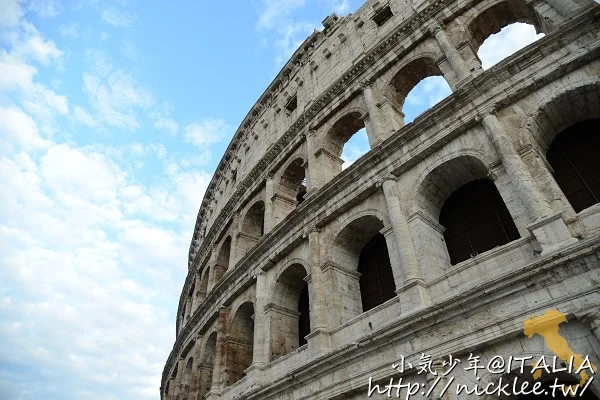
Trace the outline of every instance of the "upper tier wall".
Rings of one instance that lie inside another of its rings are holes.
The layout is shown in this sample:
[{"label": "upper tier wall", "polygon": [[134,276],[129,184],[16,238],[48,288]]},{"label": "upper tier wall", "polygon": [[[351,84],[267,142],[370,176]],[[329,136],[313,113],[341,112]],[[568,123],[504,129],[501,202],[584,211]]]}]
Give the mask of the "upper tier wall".
[{"label": "upper tier wall", "polygon": [[[387,2],[368,1],[355,13],[340,18],[334,15],[326,17],[323,31],[316,31],[300,46],[249,112],[235,134],[217,168],[216,172],[207,189],[199,212],[190,249],[190,265],[197,254],[203,240],[232,195],[241,187],[244,180],[265,155],[268,149],[282,137],[294,124],[304,126],[307,121],[299,121],[299,117],[306,113],[324,93],[330,90],[333,84],[356,69],[358,62],[384,39],[426,7],[438,10],[440,2],[432,6],[430,2],[399,0],[391,0]],[[389,5],[393,16],[380,27],[374,20],[376,4]],[[296,96],[296,108],[292,111],[287,106]]]}]

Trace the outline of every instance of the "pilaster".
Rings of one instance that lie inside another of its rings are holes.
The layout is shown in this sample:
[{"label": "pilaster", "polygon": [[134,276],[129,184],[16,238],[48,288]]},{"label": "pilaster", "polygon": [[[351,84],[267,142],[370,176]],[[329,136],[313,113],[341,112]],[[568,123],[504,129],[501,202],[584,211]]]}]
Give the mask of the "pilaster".
[{"label": "pilaster", "polygon": [[536,239],[541,248],[541,255],[548,254],[577,241],[570,233],[561,217],[562,213],[554,213],[536,186],[534,180],[507,134],[503,125],[492,110],[481,118],[482,123],[502,162],[520,198],[533,222],[527,228]]}]

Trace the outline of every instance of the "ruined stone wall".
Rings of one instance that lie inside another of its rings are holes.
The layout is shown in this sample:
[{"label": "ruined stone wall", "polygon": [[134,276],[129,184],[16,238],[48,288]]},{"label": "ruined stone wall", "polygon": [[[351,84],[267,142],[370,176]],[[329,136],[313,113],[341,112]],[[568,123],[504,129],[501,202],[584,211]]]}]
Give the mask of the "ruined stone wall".
[{"label": "ruined stone wall", "polygon": [[[559,132],[582,121],[600,118],[600,10],[591,0],[391,1],[385,2],[368,1],[352,15],[326,17],[323,30],[307,38],[250,111],[233,138],[204,197],[190,248],[189,272],[180,297],[175,344],[163,371],[160,398],[183,400],[207,398],[308,399],[366,398],[367,379],[386,380],[395,373],[390,367],[402,354],[414,361],[424,352],[437,356],[474,352],[483,356],[548,353],[540,337],[524,340],[523,319],[556,308],[569,316],[568,340],[583,353],[599,356],[600,258],[600,203],[577,212],[556,182],[545,155]],[[480,180],[493,181],[520,238],[452,264],[439,215],[447,199],[465,184]],[[379,233],[385,238],[396,296],[363,313],[358,261],[368,240]],[[482,68],[476,52],[486,38],[511,22],[528,22],[547,35],[486,71]],[[444,77],[454,93],[407,125],[401,108],[408,93],[421,79],[436,75]],[[372,150],[342,172],[341,150],[351,135],[364,126]],[[298,329],[303,315],[309,315],[310,331],[303,345]],[[304,288],[308,290],[308,310],[299,311]],[[428,377],[407,373],[406,379],[417,382]]]}]

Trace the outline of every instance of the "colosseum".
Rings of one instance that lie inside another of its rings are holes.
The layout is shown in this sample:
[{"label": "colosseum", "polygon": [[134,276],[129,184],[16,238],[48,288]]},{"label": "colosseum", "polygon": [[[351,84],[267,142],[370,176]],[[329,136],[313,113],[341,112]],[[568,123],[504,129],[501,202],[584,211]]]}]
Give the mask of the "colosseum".
[{"label": "colosseum", "polygon": [[[430,398],[453,400],[477,397],[511,399],[541,398],[535,393],[470,393],[442,389],[458,385],[469,387],[498,384],[502,379],[548,388],[552,382],[569,387],[583,381],[585,372],[557,368],[536,372],[505,361],[519,359],[528,367],[545,358],[564,366],[582,356],[592,366],[600,363],[600,6],[592,0],[369,0],[351,15],[325,17],[323,25],[302,43],[245,117],[231,141],[202,200],[190,247],[188,272],[178,305],[175,342],[163,371],[160,393],[162,400],[230,399],[285,400],[297,399]],[[477,50],[489,36],[514,23],[531,24],[543,37],[487,69],[483,67]],[[430,75],[443,77],[453,93],[409,123],[404,120],[405,99],[412,88]],[[342,149],[351,137],[365,128],[370,150],[347,168],[342,168]],[[600,378],[590,366],[583,399],[600,399]],[[505,363],[497,371],[489,367],[493,359]],[[478,372],[468,368],[479,361],[486,367]]]}]

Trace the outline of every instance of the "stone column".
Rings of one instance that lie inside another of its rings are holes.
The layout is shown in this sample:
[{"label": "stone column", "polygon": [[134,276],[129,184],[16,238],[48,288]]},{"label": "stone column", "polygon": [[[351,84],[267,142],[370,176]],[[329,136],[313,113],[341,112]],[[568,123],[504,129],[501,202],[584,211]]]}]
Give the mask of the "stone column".
[{"label": "stone column", "polygon": [[366,81],[361,83],[361,88],[363,93],[363,97],[368,111],[368,115],[364,117],[367,134],[371,149],[389,137],[396,131],[405,125],[403,119],[404,115],[395,111],[389,102],[380,94],[376,92],[372,82]]},{"label": "stone column", "polygon": [[310,321],[311,331],[307,337],[308,349],[313,354],[324,354],[330,351],[331,347],[331,341],[327,319],[327,304],[326,289],[321,264],[320,230],[313,226],[308,234],[311,262],[309,288]]},{"label": "stone column", "polygon": [[572,0],[545,0],[548,4],[562,15],[562,16],[567,17],[571,16],[574,13],[580,8],[579,5]]},{"label": "stone column", "polygon": [[317,150],[318,144],[317,145],[316,131],[311,129],[308,132],[306,136],[307,148],[307,161],[310,168],[308,168],[307,181],[307,197],[322,184],[319,178],[319,172],[317,167],[316,156],[315,154]]},{"label": "stone column", "polygon": [[459,87],[467,81],[471,74],[465,62],[455,47],[450,42],[445,32],[439,23],[434,22],[430,28],[431,33],[433,34],[441,49],[453,70],[455,71],[458,81],[456,86]]},{"label": "stone column", "polygon": [[578,241],[570,233],[561,217],[561,213],[554,213],[536,186],[532,177],[507,134],[503,125],[492,110],[481,118],[485,131],[493,144],[511,180],[530,217],[535,221],[526,228],[536,237],[543,255]]},{"label": "stone column", "polygon": [[191,302],[192,304],[191,298],[188,297],[187,301],[186,299],[185,310],[185,315],[184,322],[186,325],[189,320],[191,315]]},{"label": "stone column", "polygon": [[198,273],[196,271],[194,280],[192,286],[191,305],[191,309],[190,313],[192,316],[194,312],[197,307],[198,303],[196,300],[196,293],[197,289],[195,288],[199,287],[200,282]]},{"label": "stone column", "polygon": [[217,252],[217,246],[213,244],[211,250],[211,254],[209,258],[209,260],[205,268],[209,268],[208,275],[208,280],[207,285],[206,294],[210,293],[215,283],[214,279],[215,271],[215,267],[218,255]]},{"label": "stone column", "polygon": [[271,231],[276,224],[274,216],[274,207],[273,203],[274,191],[274,182],[273,175],[270,173],[266,179],[265,186],[265,211],[264,232],[265,234]]},{"label": "stone column", "polygon": [[231,239],[232,237],[231,245],[229,261],[229,265],[224,267],[228,269],[234,268],[239,260],[244,254],[239,255],[238,246],[238,237],[241,230],[241,215],[240,211],[236,211],[232,219],[232,232]]},{"label": "stone column", "polygon": [[223,378],[225,369],[226,353],[227,320],[229,315],[230,309],[224,307],[219,310],[219,313],[217,323],[217,341],[215,359],[213,371],[213,379],[211,393],[220,394],[224,386]]},{"label": "stone column", "polygon": [[363,118],[366,120],[370,120],[370,124],[365,123],[366,131],[371,149],[377,146],[385,137],[385,127],[384,122],[382,119],[380,110],[377,105],[373,91],[372,82],[363,82],[361,85],[364,100],[368,110],[368,115]]},{"label": "stone column", "polygon": [[267,290],[266,273],[260,270],[256,277],[256,293],[254,319],[254,333],[253,356],[253,367],[257,368],[261,368],[269,362],[269,347],[266,341],[267,331],[265,311],[265,307],[267,304]]},{"label": "stone column", "polygon": [[424,282],[416,256],[406,217],[401,208],[399,198],[396,193],[396,180],[394,176],[389,176],[383,179],[382,186],[388,214],[393,231],[397,250],[402,270],[396,273],[400,280],[397,284],[398,289],[396,292],[402,297],[410,297],[406,299],[402,298],[401,303],[406,304],[405,300],[413,307],[417,307],[426,305],[430,303],[427,287]]}]

